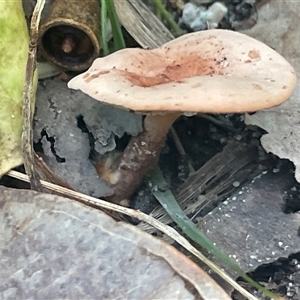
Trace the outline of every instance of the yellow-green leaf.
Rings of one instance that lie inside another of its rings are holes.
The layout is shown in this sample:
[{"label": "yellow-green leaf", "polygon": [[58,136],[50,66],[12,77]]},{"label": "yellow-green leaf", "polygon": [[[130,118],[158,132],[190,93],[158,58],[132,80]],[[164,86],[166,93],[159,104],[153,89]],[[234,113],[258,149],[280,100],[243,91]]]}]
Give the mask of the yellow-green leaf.
[{"label": "yellow-green leaf", "polygon": [[25,79],[25,75],[28,53],[29,37],[21,0],[15,1],[0,1],[0,177],[12,168],[22,164],[21,138],[22,130],[22,95]]}]

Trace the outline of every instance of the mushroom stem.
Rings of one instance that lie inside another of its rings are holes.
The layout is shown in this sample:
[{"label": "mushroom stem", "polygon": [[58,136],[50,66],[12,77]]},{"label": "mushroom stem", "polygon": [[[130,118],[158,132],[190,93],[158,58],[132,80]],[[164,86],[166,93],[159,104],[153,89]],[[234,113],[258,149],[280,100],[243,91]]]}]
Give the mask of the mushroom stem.
[{"label": "mushroom stem", "polygon": [[144,130],[136,136],[131,138],[131,139],[123,153],[122,157],[118,166],[117,170],[112,173],[110,177],[110,182],[114,191],[114,195],[106,198],[108,200],[115,203],[120,203],[124,200],[128,199],[136,190],[142,182],[143,178],[158,160],[161,151],[165,143],[167,134],[174,121],[182,114],[180,113],[167,113],[169,114],[157,115],[149,115],[144,118]]}]

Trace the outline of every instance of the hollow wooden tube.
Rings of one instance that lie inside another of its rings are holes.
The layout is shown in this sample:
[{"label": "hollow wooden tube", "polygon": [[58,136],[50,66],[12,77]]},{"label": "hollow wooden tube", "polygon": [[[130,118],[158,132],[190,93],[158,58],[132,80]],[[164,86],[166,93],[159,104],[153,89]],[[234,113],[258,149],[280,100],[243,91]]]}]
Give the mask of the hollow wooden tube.
[{"label": "hollow wooden tube", "polygon": [[100,5],[98,0],[74,0],[70,1],[56,0],[52,3],[47,20],[42,25],[39,31],[39,48],[43,56],[52,63],[64,69],[75,71],[83,71],[90,67],[93,61],[99,56],[100,48],[99,35],[100,37]]}]

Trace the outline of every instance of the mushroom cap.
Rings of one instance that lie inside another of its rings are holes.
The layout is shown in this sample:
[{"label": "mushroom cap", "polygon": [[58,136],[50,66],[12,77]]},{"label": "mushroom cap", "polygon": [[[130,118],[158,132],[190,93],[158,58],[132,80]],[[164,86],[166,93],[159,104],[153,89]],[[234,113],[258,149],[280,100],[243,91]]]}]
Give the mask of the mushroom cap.
[{"label": "mushroom cap", "polygon": [[240,33],[226,30],[207,30],[184,35],[165,44],[159,48],[151,50],[146,50],[135,48],[121,50],[106,57],[96,59],[90,69],[72,79],[68,84],[69,88],[81,90],[93,98],[109,104],[139,112],[195,112],[218,113],[250,112],[278,105],[288,99],[296,86],[297,79],[293,67],[279,54],[266,45],[259,41]]}]

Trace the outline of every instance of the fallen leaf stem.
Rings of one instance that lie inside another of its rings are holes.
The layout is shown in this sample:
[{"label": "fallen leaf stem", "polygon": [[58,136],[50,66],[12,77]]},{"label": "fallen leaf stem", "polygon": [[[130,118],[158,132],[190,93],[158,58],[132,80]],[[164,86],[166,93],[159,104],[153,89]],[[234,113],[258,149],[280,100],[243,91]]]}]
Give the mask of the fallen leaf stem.
[{"label": "fallen leaf stem", "polygon": [[32,122],[35,98],[36,86],[37,74],[35,74],[36,66],[37,40],[38,42],[38,30],[41,14],[46,0],[37,0],[37,2],[32,16],[30,30],[30,39],[28,57],[26,69],[25,82],[23,93],[23,108],[22,112],[23,120],[22,145],[23,157],[25,170],[28,175],[30,179],[31,188],[37,190],[42,190],[42,187],[40,183],[38,174],[35,169],[34,159],[33,140],[33,135]]}]

